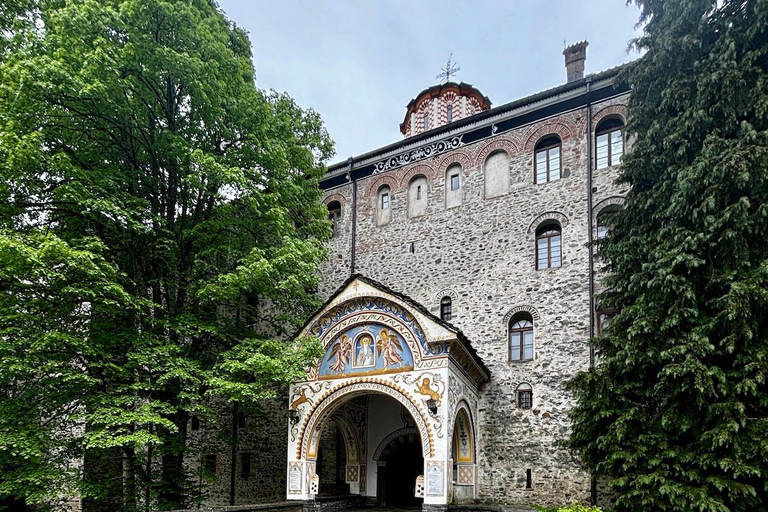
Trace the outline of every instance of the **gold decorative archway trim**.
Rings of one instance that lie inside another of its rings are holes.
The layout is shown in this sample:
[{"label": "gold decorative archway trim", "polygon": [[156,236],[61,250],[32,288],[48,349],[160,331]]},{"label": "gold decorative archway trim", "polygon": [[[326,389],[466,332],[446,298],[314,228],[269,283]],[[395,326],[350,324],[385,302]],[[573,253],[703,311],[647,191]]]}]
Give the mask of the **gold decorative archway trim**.
[{"label": "gold decorative archway trim", "polygon": [[306,415],[299,432],[296,455],[297,459],[316,460],[320,434],[328,418],[335,412],[337,408],[351,398],[361,394],[376,393],[390,396],[402,404],[408,411],[414,419],[422,442],[422,451],[424,458],[433,458],[435,451],[433,434],[427,419],[428,415],[408,391],[398,385],[379,378],[361,378],[348,381],[331,388],[318,399]]}]

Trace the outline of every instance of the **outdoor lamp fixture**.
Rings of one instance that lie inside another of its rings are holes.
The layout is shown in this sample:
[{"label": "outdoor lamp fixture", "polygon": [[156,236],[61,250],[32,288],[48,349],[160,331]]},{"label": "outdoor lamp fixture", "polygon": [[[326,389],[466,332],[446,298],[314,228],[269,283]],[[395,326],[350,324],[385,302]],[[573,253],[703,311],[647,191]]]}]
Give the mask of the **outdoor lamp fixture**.
[{"label": "outdoor lamp fixture", "polygon": [[288,416],[290,420],[293,425],[297,424],[299,420],[299,414],[298,410],[294,409],[289,409],[288,414]]},{"label": "outdoor lamp fixture", "polygon": [[436,415],[437,413],[437,403],[434,398],[429,398],[426,403],[429,410],[432,415]]}]

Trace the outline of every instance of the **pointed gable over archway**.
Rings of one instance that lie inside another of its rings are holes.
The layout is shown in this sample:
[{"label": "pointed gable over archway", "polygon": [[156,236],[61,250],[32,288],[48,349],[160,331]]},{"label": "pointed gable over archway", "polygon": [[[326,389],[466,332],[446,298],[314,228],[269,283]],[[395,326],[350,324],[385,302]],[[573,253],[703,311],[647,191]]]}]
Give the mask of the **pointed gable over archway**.
[{"label": "pointed gable over archway", "polygon": [[[346,469],[350,475],[360,475],[360,479],[350,483],[351,491],[366,495],[376,494],[376,486],[366,481],[367,467],[374,463],[367,441],[375,438],[367,423],[367,410],[354,409],[351,405],[372,395],[384,395],[400,403],[405,414],[412,417],[418,431],[425,469],[433,472],[431,492],[425,494],[425,503],[445,503],[448,493],[451,434],[458,404],[468,404],[470,415],[476,417],[479,390],[490,377],[489,371],[463,334],[455,327],[432,314],[416,301],[364,276],[354,274],[339,288],[301,330],[298,335],[318,337],[325,353],[307,372],[307,380],[294,383],[290,390],[290,407],[296,420],[289,428],[289,469],[287,494],[289,499],[306,499],[312,495],[311,478],[315,470],[319,444],[323,428],[330,418],[352,414],[356,415],[353,423],[358,425],[357,437],[361,439],[359,461]],[[439,471],[443,478],[438,481],[433,475]]]}]

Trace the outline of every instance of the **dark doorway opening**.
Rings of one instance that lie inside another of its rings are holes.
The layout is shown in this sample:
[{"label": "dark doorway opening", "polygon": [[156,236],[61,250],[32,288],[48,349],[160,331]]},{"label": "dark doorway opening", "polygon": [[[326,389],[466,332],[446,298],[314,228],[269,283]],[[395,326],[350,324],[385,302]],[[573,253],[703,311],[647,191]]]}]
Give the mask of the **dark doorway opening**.
[{"label": "dark doorway opening", "polygon": [[402,508],[415,507],[421,507],[423,499],[414,497],[416,478],[423,473],[424,463],[421,446],[418,434],[400,436],[394,440],[383,453],[378,463],[377,488],[377,504],[381,506]]}]

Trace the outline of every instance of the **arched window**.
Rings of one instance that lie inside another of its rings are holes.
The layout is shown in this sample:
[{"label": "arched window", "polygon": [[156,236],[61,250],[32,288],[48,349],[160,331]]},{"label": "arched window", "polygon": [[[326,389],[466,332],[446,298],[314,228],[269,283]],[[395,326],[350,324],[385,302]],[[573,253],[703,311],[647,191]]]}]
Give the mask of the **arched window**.
[{"label": "arched window", "polygon": [[607,237],[610,233],[610,227],[608,224],[608,219],[612,214],[621,210],[621,205],[615,204],[612,205],[608,205],[599,212],[596,217],[596,233],[598,240]]},{"label": "arched window", "polygon": [[427,113],[425,113],[423,117],[423,131],[425,132],[429,130],[429,114]]},{"label": "arched window", "polygon": [[381,226],[387,224],[391,221],[391,191],[389,186],[384,185],[379,188],[376,195],[377,206],[376,210],[377,210],[376,222],[378,226]]},{"label": "arched window", "polygon": [[516,388],[517,402],[518,408],[523,409],[532,409],[532,386],[527,383],[522,383]]},{"label": "arched window", "polygon": [[428,197],[428,182],[425,176],[420,175],[413,178],[409,184],[407,200],[408,214],[409,217],[414,217],[423,215],[427,213]]},{"label": "arched window", "polygon": [[544,183],[562,178],[561,167],[561,141],[559,137],[555,136],[547,136],[539,141],[535,147],[535,183]]},{"label": "arched window", "polygon": [[552,223],[550,224],[545,224],[539,227],[536,232],[536,266],[537,270],[561,267],[562,261],[562,249],[561,230],[559,224]]},{"label": "arched window", "polygon": [[446,296],[441,299],[440,306],[440,318],[443,320],[448,321],[452,319],[452,302],[450,296]]},{"label": "arched window", "polygon": [[532,360],[534,357],[534,343],[533,320],[529,313],[522,313],[514,316],[510,321],[509,326],[509,357],[510,361],[519,361]]},{"label": "arched window", "polygon": [[596,130],[596,169],[600,169],[619,164],[623,155],[624,149],[624,123],[620,118],[614,117],[609,117],[598,124]]},{"label": "arched window", "polygon": [[328,211],[328,217],[331,222],[332,226],[332,239],[338,236],[340,232],[341,224],[340,226],[341,216],[341,205],[339,201],[332,201],[327,205]]},{"label": "arched window", "polygon": [[455,164],[448,167],[445,176],[445,194],[446,208],[458,206],[462,204],[461,179],[461,167],[459,164]]},{"label": "arched window", "polygon": [[452,122],[453,112],[453,106],[449,104],[446,109],[446,120],[447,124]]}]

